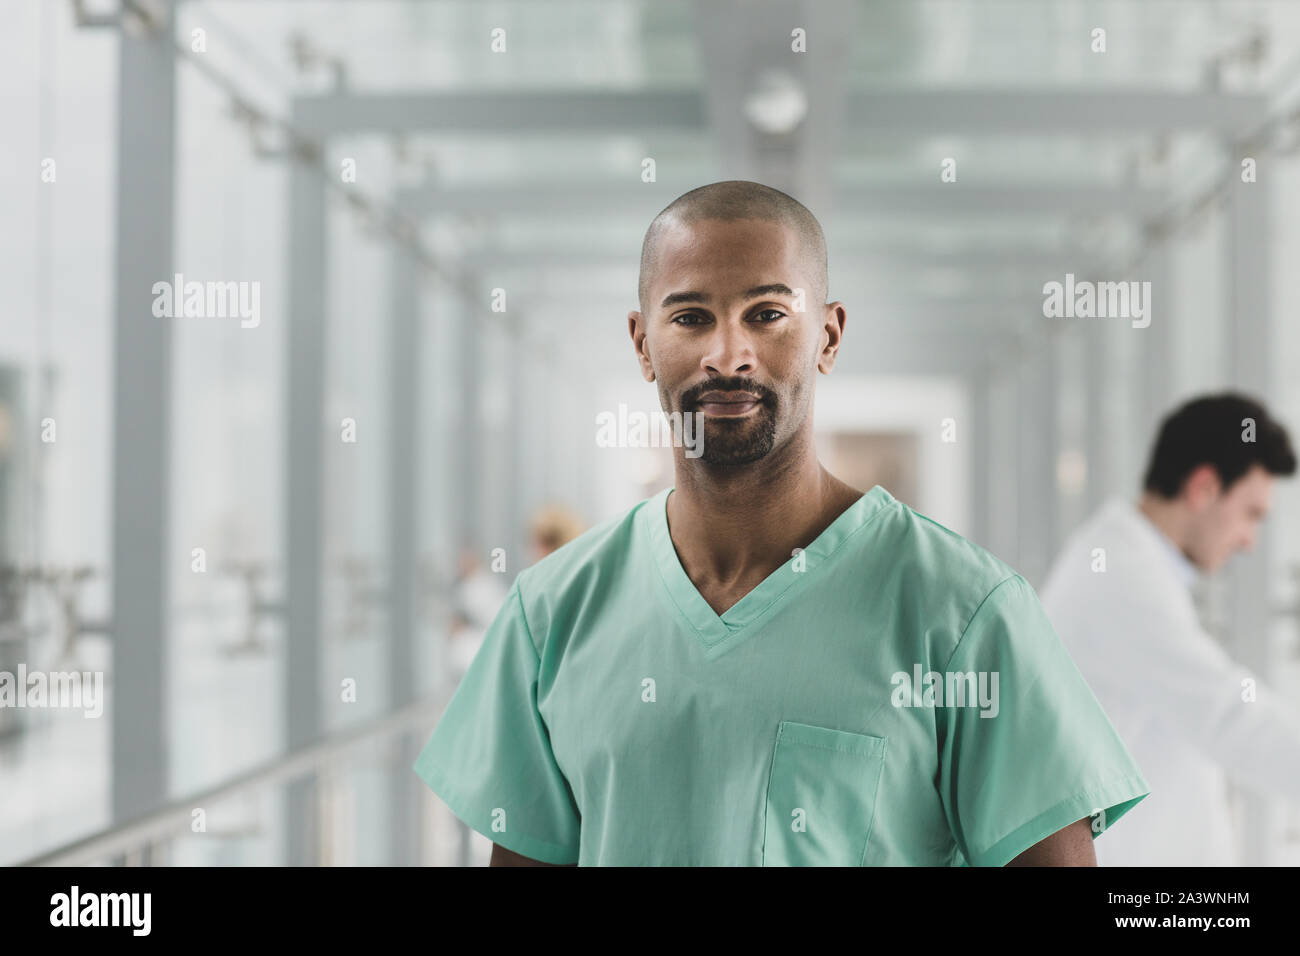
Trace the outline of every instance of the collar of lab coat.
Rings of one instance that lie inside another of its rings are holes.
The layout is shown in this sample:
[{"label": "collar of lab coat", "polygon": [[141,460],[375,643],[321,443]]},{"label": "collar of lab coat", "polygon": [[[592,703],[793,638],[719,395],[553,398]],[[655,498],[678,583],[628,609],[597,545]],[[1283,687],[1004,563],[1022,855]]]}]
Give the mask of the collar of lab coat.
[{"label": "collar of lab coat", "polygon": [[1189,589],[1196,583],[1199,577],[1199,570],[1168,537],[1165,533],[1154,524],[1140,509],[1135,502],[1125,499],[1115,499],[1115,506],[1135,527],[1139,528],[1142,536],[1153,542],[1166,559],[1170,568],[1184,586]]}]

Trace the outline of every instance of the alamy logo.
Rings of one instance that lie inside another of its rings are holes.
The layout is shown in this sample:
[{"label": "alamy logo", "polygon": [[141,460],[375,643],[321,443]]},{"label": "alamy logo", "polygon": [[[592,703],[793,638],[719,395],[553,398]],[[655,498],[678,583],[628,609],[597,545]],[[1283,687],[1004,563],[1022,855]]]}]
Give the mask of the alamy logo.
[{"label": "alamy logo", "polygon": [[17,673],[0,670],[0,707],[33,708],[83,709],[85,717],[99,718],[103,713],[102,672],[56,672],[28,671],[25,664],[19,663]]},{"label": "alamy logo", "polygon": [[891,703],[896,707],[980,707],[980,718],[994,718],[999,712],[998,692],[999,672],[950,672],[922,671],[920,664],[915,664],[911,673],[899,671],[892,674],[891,682],[895,688],[891,696]]},{"label": "alamy logo", "polygon": [[174,275],[174,282],[160,281],[154,283],[151,290],[155,297],[152,306],[153,316],[161,318],[240,318],[242,328],[254,328],[260,324],[260,283],[256,281],[201,282],[184,280],[183,273]]},{"label": "alamy logo", "polygon": [[69,893],[56,893],[51,898],[50,926],[59,927],[131,927],[135,936],[148,936],[151,930],[151,893],[80,893],[78,885],[73,885]]},{"label": "alamy logo", "polygon": [[684,447],[686,458],[699,458],[703,453],[704,431],[702,412],[687,413],[673,412],[666,415],[662,412],[647,413],[639,411],[629,411],[626,404],[619,403],[617,416],[611,411],[602,411],[596,415],[596,443],[598,447],[642,448],[649,447]]},{"label": "alamy logo", "polygon": [[1145,328],[1150,325],[1151,281],[1092,282],[1087,280],[1076,282],[1073,274],[1067,272],[1064,283],[1052,281],[1043,286],[1044,301],[1043,314],[1048,318],[1129,318],[1133,328]]}]

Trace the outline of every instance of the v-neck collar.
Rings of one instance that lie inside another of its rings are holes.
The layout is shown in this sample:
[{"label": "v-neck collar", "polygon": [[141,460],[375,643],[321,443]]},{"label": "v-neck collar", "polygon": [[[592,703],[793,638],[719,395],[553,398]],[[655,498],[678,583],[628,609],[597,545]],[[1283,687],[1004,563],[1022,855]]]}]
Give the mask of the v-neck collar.
[{"label": "v-neck collar", "polygon": [[718,655],[752,632],[751,625],[763,618],[785,597],[822,566],[846,541],[895,500],[882,486],[875,485],[840,514],[800,555],[802,570],[797,570],[794,555],[722,614],[718,615],[699,592],[683,568],[669,533],[667,501],[673,487],[662,490],[646,502],[641,514],[660,577],[668,595],[703,643],[710,658]]}]

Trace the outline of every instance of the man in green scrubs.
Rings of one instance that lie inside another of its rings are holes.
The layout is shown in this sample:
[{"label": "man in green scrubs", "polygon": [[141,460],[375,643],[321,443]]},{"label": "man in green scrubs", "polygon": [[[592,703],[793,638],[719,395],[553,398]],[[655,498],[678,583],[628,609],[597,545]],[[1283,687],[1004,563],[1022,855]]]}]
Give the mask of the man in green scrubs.
[{"label": "man in green scrubs", "polygon": [[760,184],[730,180],[687,192],[653,220],[643,246],[638,310],[628,314],[629,329],[643,376],[657,386],[665,413],[703,414],[703,449],[675,448],[675,485],[591,530],[520,574],[414,769],[462,821],[494,842],[492,865],[1096,865],[1091,841],[1149,793],[1140,772],[1055,633],[1029,584],[1007,564],[874,487],[864,494],[832,476],[817,460],[813,439],[814,375],[832,371],[847,316],[841,302],[827,303],[826,249],[820,224],[797,200]]}]

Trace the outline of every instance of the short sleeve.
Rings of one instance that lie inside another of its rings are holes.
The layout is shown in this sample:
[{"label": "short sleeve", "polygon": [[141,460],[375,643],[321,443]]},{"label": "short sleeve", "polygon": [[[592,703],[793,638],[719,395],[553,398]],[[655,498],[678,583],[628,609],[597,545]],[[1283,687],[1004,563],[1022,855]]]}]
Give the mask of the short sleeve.
[{"label": "short sleeve", "polygon": [[967,865],[1001,866],[1050,835],[1083,818],[1092,817],[1094,840],[1150,792],[1139,769],[1053,628],[1032,588],[1020,575],[1012,575],[995,587],[976,611],[951,654],[943,678],[946,695],[936,710],[941,736],[938,786],[953,835]]},{"label": "short sleeve", "polygon": [[485,635],[480,648],[414,765],[414,770],[465,824],[506,849],[546,863],[571,865],[579,860],[579,815],[570,787],[555,762],[547,729],[536,706],[539,657],[527,624],[517,579]]}]

